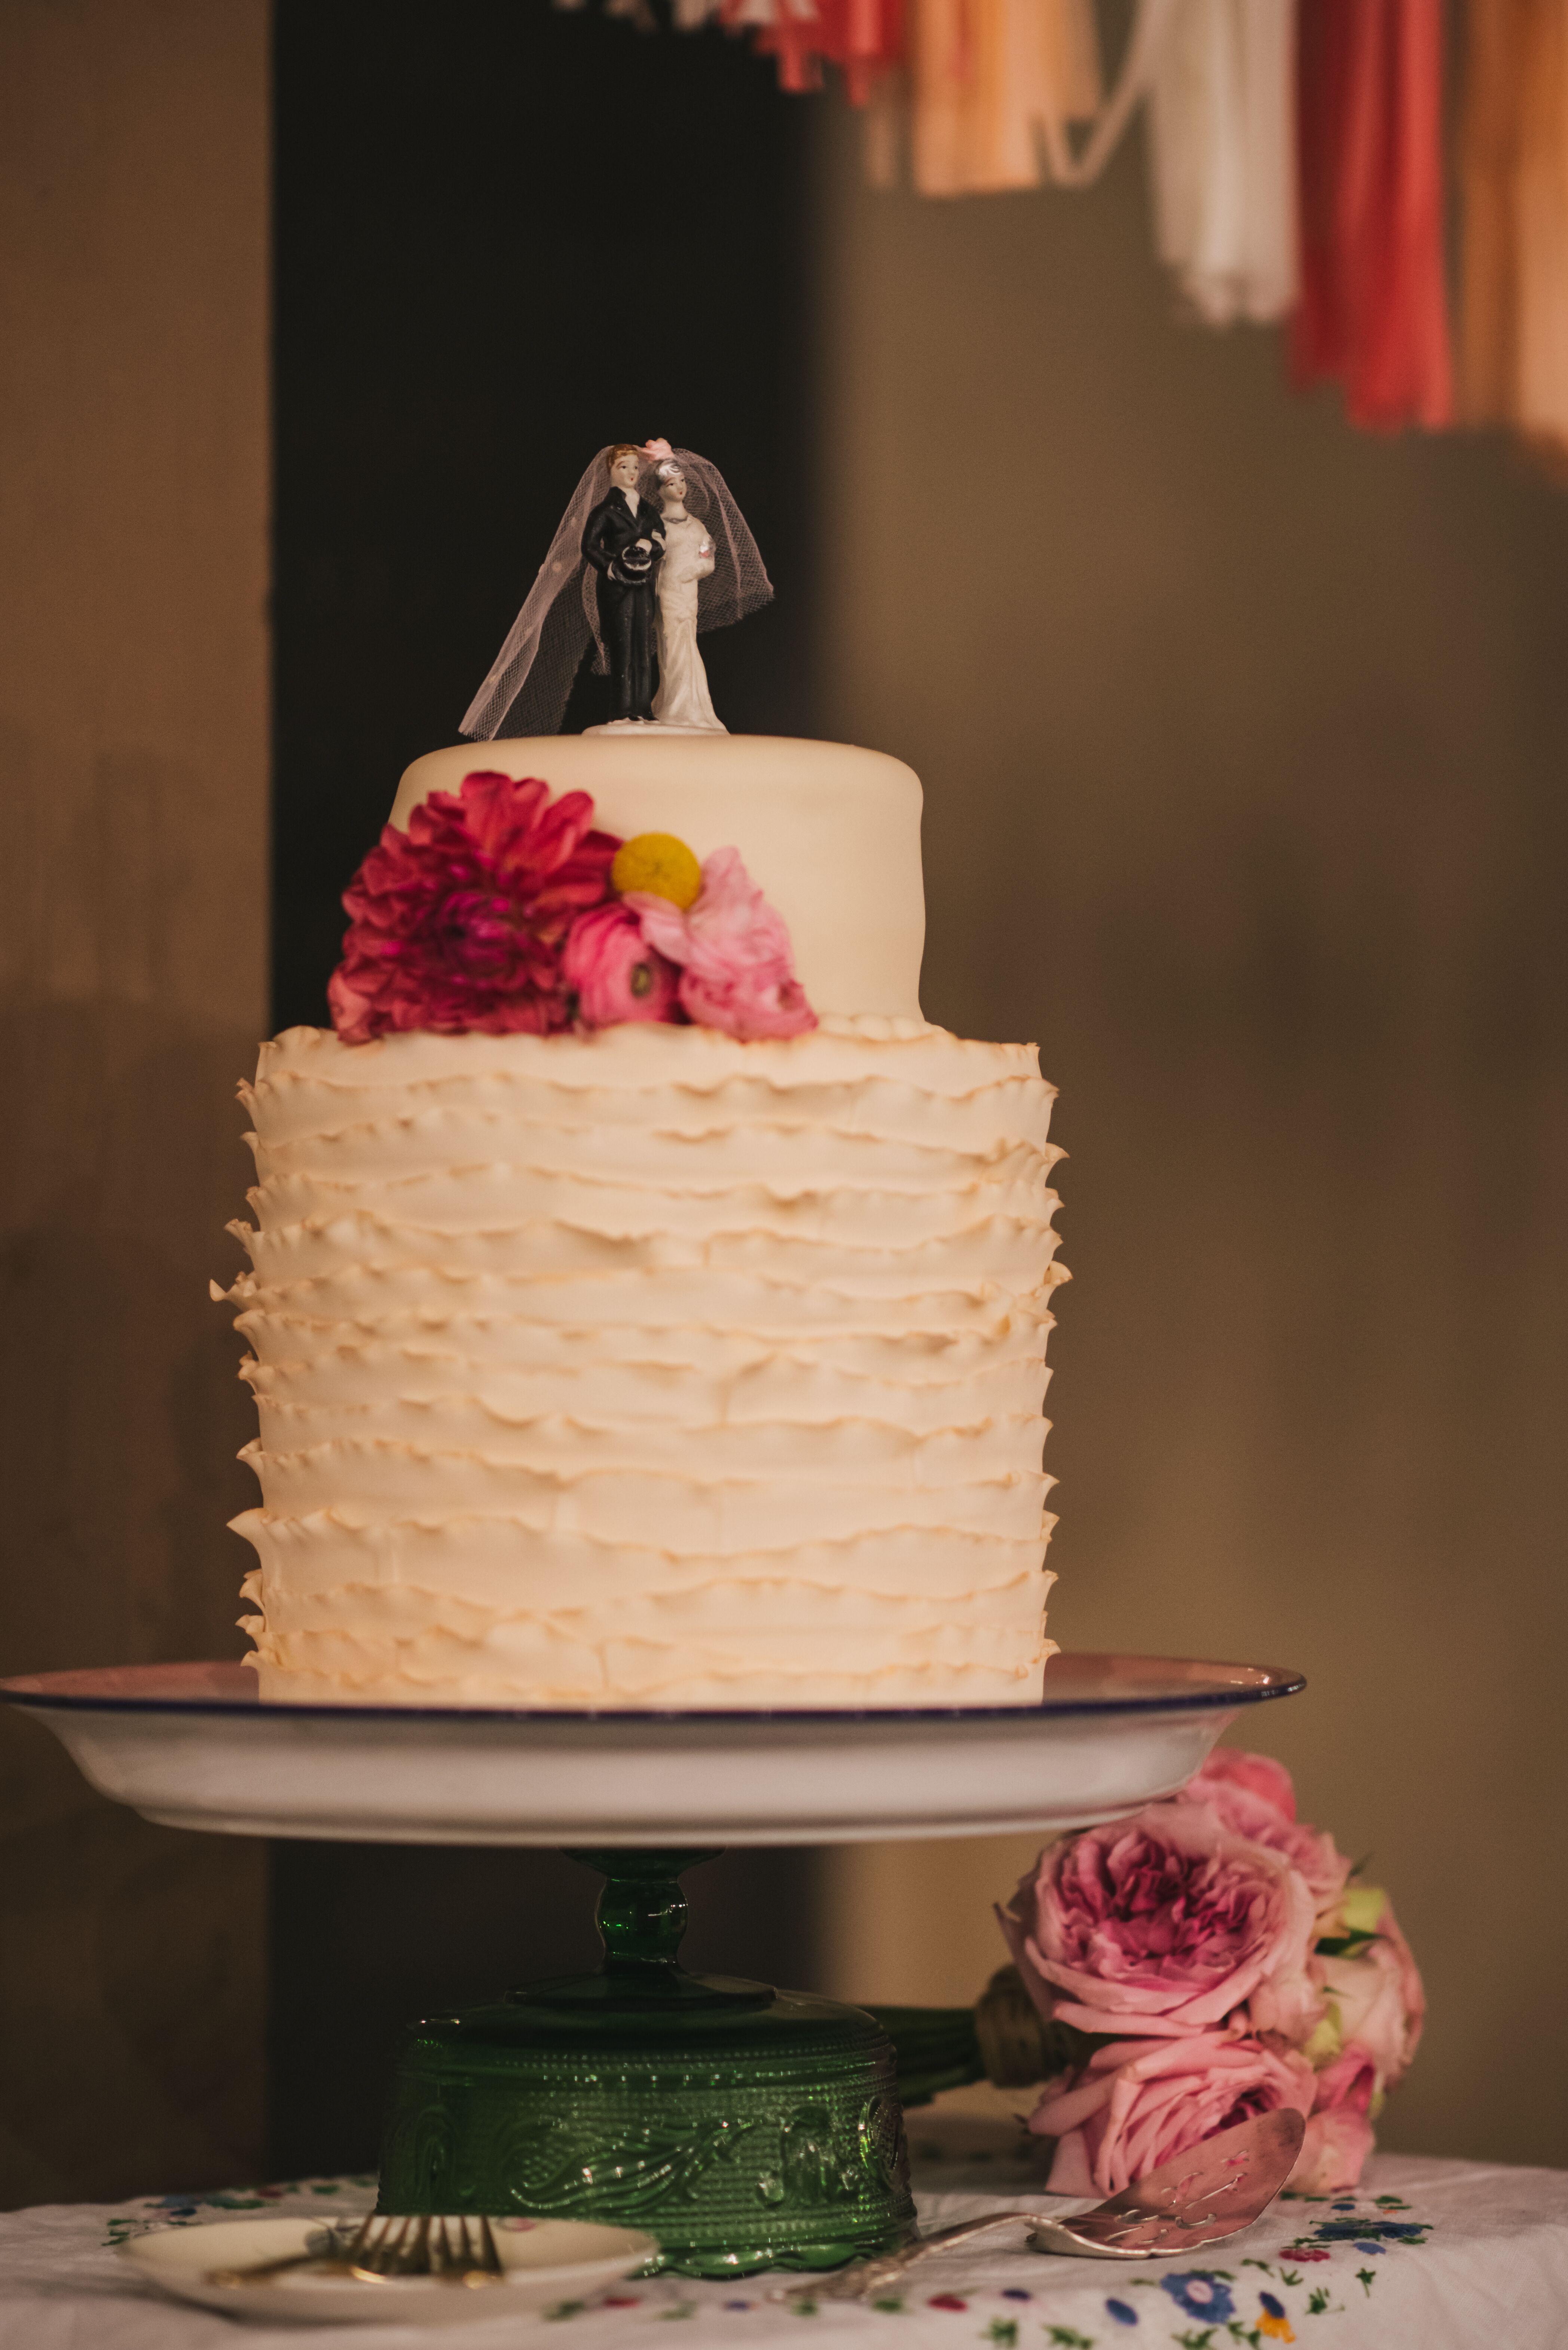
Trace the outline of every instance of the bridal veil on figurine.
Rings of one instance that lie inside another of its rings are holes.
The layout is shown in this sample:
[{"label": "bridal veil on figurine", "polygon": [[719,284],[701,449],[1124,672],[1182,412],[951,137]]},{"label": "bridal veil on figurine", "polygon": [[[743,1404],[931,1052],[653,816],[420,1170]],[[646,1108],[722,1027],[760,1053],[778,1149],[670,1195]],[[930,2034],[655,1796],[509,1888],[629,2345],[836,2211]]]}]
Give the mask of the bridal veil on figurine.
[{"label": "bridal veil on figurine", "polygon": [[695,452],[656,440],[641,444],[616,443],[599,451],[583,475],[515,622],[461,725],[463,735],[481,739],[556,732],[585,652],[593,644],[595,670],[616,679],[616,727],[659,727],[671,732],[726,732],[712,705],[697,634],[742,619],[772,598],[772,586],[754,539],[717,467]]}]

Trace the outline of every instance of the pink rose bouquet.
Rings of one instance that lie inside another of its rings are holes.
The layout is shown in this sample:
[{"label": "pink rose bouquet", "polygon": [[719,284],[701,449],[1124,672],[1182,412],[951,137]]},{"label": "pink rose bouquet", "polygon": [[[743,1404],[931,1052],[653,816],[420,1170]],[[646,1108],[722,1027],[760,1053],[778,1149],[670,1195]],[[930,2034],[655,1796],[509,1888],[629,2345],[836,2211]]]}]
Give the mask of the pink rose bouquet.
[{"label": "pink rose bouquet", "polygon": [[[797,1035],[817,1024],[794,973],[787,929],[732,847],[716,850],[700,868],[691,850],[670,835],[644,835],[628,845],[593,827],[593,800],[579,791],[555,797],[545,782],[477,771],[465,777],[458,794],[432,793],[411,811],[406,833],[388,825],[343,899],[352,922],[327,992],[334,1023],[344,1041],[358,1045],[398,1030],[547,1033],[639,1022],[694,1023],[744,1038]],[[669,896],[618,878],[623,849],[635,874],[682,876]]]},{"label": "pink rose bouquet", "polygon": [[1049,2183],[1054,2191],[1107,2194],[1213,2133],[1255,2113],[1292,2105],[1307,2118],[1306,2137],[1293,2181],[1304,2191],[1332,2192],[1355,2184],[1372,2143],[1372,2120],[1414,2055],[1425,2007],[1419,1975],[1383,1892],[1359,1886],[1331,1837],[1297,1821],[1290,1775],[1268,1758],[1219,1750],[1180,1794],[1120,1823],[1082,1831],[1048,1848],[998,1918],[1024,1985],[1045,2020],[1077,2035],[1078,2062],[1047,2088],[1030,2127],[1058,2141]]}]

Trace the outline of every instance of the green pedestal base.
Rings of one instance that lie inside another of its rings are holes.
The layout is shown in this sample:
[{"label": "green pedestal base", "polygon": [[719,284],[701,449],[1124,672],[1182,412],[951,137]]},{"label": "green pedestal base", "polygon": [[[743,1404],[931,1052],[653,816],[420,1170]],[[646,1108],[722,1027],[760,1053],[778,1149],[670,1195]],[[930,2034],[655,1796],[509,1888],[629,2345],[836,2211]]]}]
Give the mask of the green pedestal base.
[{"label": "green pedestal base", "polygon": [[701,2277],[742,2274],[762,2268],[825,2269],[901,2243],[915,2224],[893,2045],[871,2016],[817,1998],[683,1972],[674,1957],[686,1917],[677,1873],[707,1855],[615,1852],[576,1855],[609,1876],[598,1910],[607,1956],[601,1973],[529,1988],[501,2004],[412,2026],[399,2056],[388,2118],[378,2208],[388,2212],[474,2211],[589,2218],[643,2227],[659,2239],[659,2266]]}]

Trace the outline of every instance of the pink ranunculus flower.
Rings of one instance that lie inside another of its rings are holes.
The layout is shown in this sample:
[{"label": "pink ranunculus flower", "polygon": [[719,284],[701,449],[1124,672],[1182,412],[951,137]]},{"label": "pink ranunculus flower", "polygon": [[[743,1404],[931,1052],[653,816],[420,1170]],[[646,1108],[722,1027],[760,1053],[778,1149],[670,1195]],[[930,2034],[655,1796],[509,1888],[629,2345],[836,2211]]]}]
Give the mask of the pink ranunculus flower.
[{"label": "pink ranunculus flower", "polygon": [[1053,2085],[1029,2119],[1032,2132],[1058,2138],[1046,2189],[1052,2193],[1107,2196],[1222,2129],[1260,2113],[1290,2106],[1306,2115],[1313,2102],[1314,2075],[1298,2052],[1278,2050],[1258,2039],[1212,2031],[1173,2039],[1117,2041],[1102,2044],[1064,2085]]},{"label": "pink ranunculus flower", "polygon": [[1386,1897],[1374,1938],[1354,1954],[1314,1953],[1310,1971],[1324,2002],[1324,2021],[1315,2036],[1329,2058],[1323,2078],[1354,2051],[1364,2056],[1375,2074],[1373,2112],[1386,2092],[1402,2079],[1415,2055],[1424,2025],[1426,2002],[1423,1982],[1392,1908]]},{"label": "pink ranunculus flower", "polygon": [[727,847],[714,851],[702,864],[702,889],[693,904],[684,911],[667,899],[646,892],[628,892],[623,902],[638,914],[646,941],[680,968],[680,1000],[691,1022],[742,1038],[788,1037],[815,1029],[817,1021],[794,974],[787,925],[749,878],[737,849]]},{"label": "pink ranunculus flower", "polygon": [[1306,1970],[1314,1922],[1313,1897],[1299,1872],[1277,1851],[1233,1834],[1209,1804],[1180,1798],[1150,1805],[1129,1820],[1084,1831],[1047,1849],[998,1918],[1023,1981],[1044,2014],[1091,2033],[1183,2037],[1222,2024],[1305,2041],[1322,2014],[1322,2002]]},{"label": "pink ranunculus flower", "polygon": [[550,1033],[568,1024],[560,965],[565,934],[578,914],[605,899],[618,838],[593,829],[593,802],[580,791],[555,798],[541,780],[476,771],[464,778],[458,794],[432,793],[411,812],[406,833],[388,825],[343,898],[351,920],[343,959],[327,989],[335,1026],[346,1042],[356,1045],[398,1030]]},{"label": "pink ranunculus flower", "polygon": [[567,935],[562,956],[561,975],[569,996],[575,997],[576,1018],[594,1029],[628,1022],[671,1022],[680,1019],[676,968],[646,941],[637,913],[618,900],[580,914]]},{"label": "pink ranunculus flower", "polygon": [[1233,1834],[1277,1851],[1298,1870],[1309,1886],[1320,1920],[1340,1900],[1352,1864],[1336,1847],[1332,1836],[1296,1820],[1294,1793],[1288,1772],[1271,1758],[1235,1750],[1215,1749],[1181,1794],[1184,1800],[1206,1802]]}]

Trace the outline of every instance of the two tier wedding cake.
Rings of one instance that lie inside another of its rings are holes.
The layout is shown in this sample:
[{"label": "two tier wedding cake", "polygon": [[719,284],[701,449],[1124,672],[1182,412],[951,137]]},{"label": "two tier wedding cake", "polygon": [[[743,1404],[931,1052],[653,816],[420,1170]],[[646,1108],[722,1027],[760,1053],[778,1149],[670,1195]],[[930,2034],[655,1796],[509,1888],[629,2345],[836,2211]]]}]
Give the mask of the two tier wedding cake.
[{"label": "two tier wedding cake", "polygon": [[984,1706],[1037,1701],[1045,1659],[1044,1347],[1055,1283],[1051,1103],[1033,1046],[964,1041],[922,1020],[917,991],[924,931],[918,778],[899,762],[864,749],[632,723],[576,736],[535,736],[434,753],[405,775],[388,828],[346,901],[355,922],[332,993],[336,1029],[293,1028],[265,1046],[247,1102],[257,1170],[246,1272],[231,1288],[259,1409],[259,1505],[234,1523],[259,1555],[244,1587],[265,1699],[603,1709]]}]

